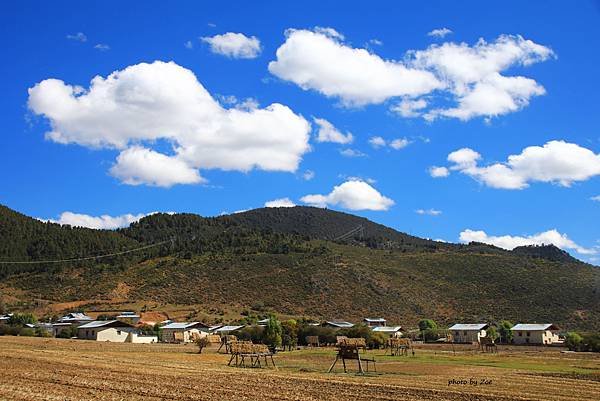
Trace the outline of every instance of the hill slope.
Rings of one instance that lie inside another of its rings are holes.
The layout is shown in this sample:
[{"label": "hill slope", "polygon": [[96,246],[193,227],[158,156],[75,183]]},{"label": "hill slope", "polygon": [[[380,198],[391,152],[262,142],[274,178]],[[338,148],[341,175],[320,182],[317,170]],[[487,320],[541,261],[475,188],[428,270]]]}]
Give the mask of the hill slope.
[{"label": "hill slope", "polygon": [[[118,258],[109,258],[90,263],[66,263],[59,266],[35,265],[23,270],[19,265],[6,265],[0,293],[14,302],[60,302],[91,299],[110,300],[118,293],[120,299],[161,304],[199,305],[199,309],[226,306],[326,318],[360,319],[365,316],[383,315],[391,321],[410,326],[424,316],[443,322],[509,319],[516,321],[550,321],[569,328],[600,329],[600,269],[587,265],[551,247],[520,249],[510,252],[482,244],[462,245],[438,243],[410,236],[355,216],[323,209],[297,207],[285,209],[260,209],[235,215],[210,218],[187,214],[149,216],[125,229],[114,231],[75,229],[40,222],[4,208],[0,209],[0,244],[9,239],[19,251],[7,246],[1,248],[0,259],[16,257],[36,259],[39,254],[28,254],[29,244],[50,241],[42,256],[51,257],[53,247],[58,246],[57,258],[65,256],[70,249],[95,245],[94,255],[114,244],[121,249],[174,238],[174,243]],[[337,241],[330,241],[358,226],[363,226],[362,232]]]}]

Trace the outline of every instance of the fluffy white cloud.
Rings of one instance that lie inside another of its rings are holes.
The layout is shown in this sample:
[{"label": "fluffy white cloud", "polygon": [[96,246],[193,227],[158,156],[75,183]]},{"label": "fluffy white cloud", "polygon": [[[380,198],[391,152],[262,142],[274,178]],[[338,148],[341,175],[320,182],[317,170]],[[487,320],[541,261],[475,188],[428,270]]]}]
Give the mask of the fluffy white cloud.
[{"label": "fluffy white cloud", "polygon": [[94,49],[96,49],[100,51],[106,51],[110,50],[110,46],[106,44],[103,44],[99,43],[94,46]]},{"label": "fluffy white cloud", "polygon": [[[45,136],[50,140],[64,144],[73,143],[92,148],[112,148],[122,150],[111,172],[125,183],[167,186],[178,183],[185,184],[202,182],[199,173],[191,170],[214,169],[248,171],[254,168],[269,171],[295,172],[303,155],[310,149],[309,141],[310,124],[302,117],[283,105],[275,103],[265,108],[223,108],[206,90],[191,71],[171,62],[156,61],[150,64],[142,63],[114,72],[105,78],[98,76],[93,79],[89,89],[68,85],[58,79],[47,79],[29,89],[28,107],[35,113],[47,117],[52,128]],[[172,155],[162,154],[150,148],[158,139],[172,144]]]},{"label": "fluffy white cloud", "polygon": [[392,97],[409,95],[414,96],[423,95],[443,86],[431,72],[409,67],[401,62],[383,59],[365,49],[353,48],[343,43],[340,33],[333,34],[322,30],[297,30],[291,29],[286,32],[286,41],[276,52],[276,60],[269,63],[269,71],[277,77],[295,83],[305,90],[311,89],[316,90],[327,96],[340,98],[343,103],[350,106],[359,106],[372,103],[381,103]]},{"label": "fluffy white cloud", "polygon": [[248,37],[241,33],[228,32],[227,33],[210,37],[202,37],[201,40],[209,44],[212,52],[234,58],[238,58],[249,59],[258,57],[261,51],[260,41],[256,36]]},{"label": "fluffy white cloud", "polygon": [[442,214],[442,211],[434,209],[417,209],[415,212],[420,215],[424,215],[437,216]]},{"label": "fluffy white cloud", "polygon": [[447,88],[456,98],[458,105],[447,109],[432,109],[424,116],[431,120],[440,116],[451,117],[467,120],[477,116],[492,117],[516,111],[527,105],[531,97],[544,94],[544,88],[532,79],[519,76],[504,77],[501,72],[515,66],[527,66],[544,61],[555,55],[550,48],[537,44],[518,35],[502,35],[490,44],[481,38],[473,47],[463,43],[445,43],[441,45],[433,45],[425,50],[412,52],[412,66],[434,71],[436,76],[445,83]]},{"label": "fluffy white cloud", "polygon": [[317,194],[307,195],[301,198],[302,202],[314,206],[320,207],[335,206],[337,205],[349,210],[373,210],[378,211],[387,210],[394,204],[393,200],[384,196],[366,182],[358,180],[350,180],[334,187],[330,193],[325,195]]},{"label": "fluffy white cloud", "polygon": [[354,138],[351,132],[347,132],[344,134],[338,130],[335,126],[328,121],[324,119],[320,118],[314,118],[314,121],[317,125],[319,127],[317,137],[317,142],[330,142],[342,144],[348,144],[353,142]]},{"label": "fluffy white cloud", "polygon": [[596,195],[598,196],[594,196],[590,198],[591,200],[595,201],[600,202],[600,195]]},{"label": "fluffy white cloud", "polygon": [[293,207],[297,205],[293,202],[293,201],[286,197],[285,198],[281,198],[265,202],[264,206],[268,208],[279,207]]},{"label": "fluffy white cloud", "polygon": [[444,27],[444,28],[435,29],[427,33],[428,36],[439,38],[442,38],[449,34],[453,33],[453,31],[449,29]]},{"label": "fluffy white cloud", "polygon": [[[280,78],[295,83],[305,90],[313,89],[329,97],[337,97],[345,106],[358,106],[381,103],[391,98],[402,97],[402,101],[392,106],[391,110],[405,117],[415,117],[421,115],[429,121],[441,117],[449,117],[467,120],[479,116],[488,118],[516,111],[528,105],[531,98],[545,93],[544,88],[533,79],[520,76],[506,76],[501,73],[515,66],[525,66],[544,61],[555,55],[550,48],[537,44],[518,35],[501,35],[493,42],[489,43],[481,39],[474,45],[452,43],[434,44],[424,50],[409,50],[400,61],[384,59],[366,49],[354,48],[343,42],[343,37],[338,33],[328,32],[322,28],[313,30],[287,30],[285,42],[277,49],[276,60],[268,64],[270,72]],[[432,94],[437,89],[444,99],[448,93],[456,100],[456,106],[447,108],[436,108],[421,96]]]},{"label": "fluffy white cloud", "polygon": [[562,141],[551,141],[542,146],[531,146],[524,149],[520,154],[508,156],[508,160],[503,163],[497,163],[482,167],[478,163],[482,156],[472,149],[466,148],[453,152],[448,156],[448,160],[453,163],[450,168],[472,177],[490,187],[505,189],[522,189],[528,187],[531,182],[548,182],[567,187],[578,181],[584,181],[600,174],[600,154],[596,154],[592,151],[575,144]]},{"label": "fluffy white cloud", "polygon": [[448,168],[444,167],[433,166],[429,168],[429,174],[434,178],[441,178],[449,176],[450,172],[449,172]]},{"label": "fluffy white cloud", "polygon": [[99,216],[94,216],[66,211],[61,214],[58,220],[42,220],[55,223],[77,227],[85,227],[95,229],[115,229],[128,226],[132,223],[137,221],[146,216],[156,213],[143,214],[132,215],[134,214],[126,214],[118,216],[103,215]]},{"label": "fluffy white cloud", "polygon": [[375,148],[385,147],[387,144],[385,140],[385,139],[380,136],[373,136],[375,137],[371,137],[368,142],[369,142],[370,145]]},{"label": "fluffy white cloud", "polygon": [[550,230],[532,235],[528,236],[513,236],[509,235],[499,236],[490,236],[484,231],[478,231],[467,229],[460,233],[460,241],[465,242],[480,242],[494,245],[503,249],[511,250],[518,246],[552,244],[564,250],[574,250],[581,254],[596,254],[597,250],[581,247],[569,238],[566,234],[562,234],[555,229]]},{"label": "fluffy white cloud", "polygon": [[193,47],[193,42],[189,40],[185,42],[184,43],[184,47],[188,49],[192,49]]}]

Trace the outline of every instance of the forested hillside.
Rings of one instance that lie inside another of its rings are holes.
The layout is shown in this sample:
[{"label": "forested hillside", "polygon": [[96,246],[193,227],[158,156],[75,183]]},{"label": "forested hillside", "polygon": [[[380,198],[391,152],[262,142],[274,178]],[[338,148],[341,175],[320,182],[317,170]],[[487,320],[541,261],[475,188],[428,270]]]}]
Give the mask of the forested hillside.
[{"label": "forested hillside", "polygon": [[[553,246],[519,248],[511,252],[483,244],[460,245],[439,243],[410,236],[352,215],[323,209],[297,207],[274,209],[260,209],[234,215],[208,218],[190,214],[157,214],[145,218],[127,228],[115,231],[79,229],[40,222],[6,208],[0,208],[0,260],[34,260],[96,255],[116,249],[123,250],[166,241],[163,245],[120,256],[82,262],[25,265],[11,264],[2,265],[1,295],[9,305],[26,305],[86,300],[113,300],[117,293],[120,300],[165,304],[192,305],[198,310],[229,307],[325,318],[359,319],[367,315],[382,315],[391,321],[409,325],[424,316],[443,322],[509,319],[516,321],[549,321],[571,328],[600,328],[600,269],[580,262]],[[349,236],[334,240],[358,226],[364,227]]]}]

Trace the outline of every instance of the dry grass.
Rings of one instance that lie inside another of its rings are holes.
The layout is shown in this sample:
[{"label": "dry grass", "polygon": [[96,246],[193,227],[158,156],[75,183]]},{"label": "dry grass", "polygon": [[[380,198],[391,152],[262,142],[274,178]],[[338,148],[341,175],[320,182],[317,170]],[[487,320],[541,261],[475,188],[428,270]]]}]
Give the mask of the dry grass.
[{"label": "dry grass", "polygon": [[[283,400],[498,400],[528,399],[535,400],[597,400],[600,393],[600,359],[597,355],[563,354],[555,350],[540,350],[520,348],[502,349],[498,355],[482,355],[462,346],[456,353],[442,348],[417,349],[415,357],[384,357],[382,351],[368,352],[377,359],[378,375],[324,374],[335,355],[334,349],[310,349],[277,354],[276,359],[279,369],[242,369],[225,366],[228,356],[214,353],[216,348],[209,348],[199,355],[194,345],[140,344],[118,344],[71,340],[9,337],[0,337],[0,400],[143,400],[163,399],[186,400],[250,400],[254,399]],[[491,379],[488,385],[448,385],[448,379]]]}]

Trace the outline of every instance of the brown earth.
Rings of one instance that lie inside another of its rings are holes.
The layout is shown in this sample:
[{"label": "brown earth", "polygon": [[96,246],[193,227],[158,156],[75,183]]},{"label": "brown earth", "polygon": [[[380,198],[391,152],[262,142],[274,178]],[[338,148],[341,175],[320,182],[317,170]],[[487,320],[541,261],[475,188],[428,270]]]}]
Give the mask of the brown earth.
[{"label": "brown earth", "polygon": [[[382,351],[369,351],[378,360],[377,373],[363,376],[339,373],[324,374],[335,355],[335,349],[301,350],[278,354],[275,358],[279,369],[247,369],[227,367],[227,355],[217,354],[213,348],[199,355],[193,345],[99,343],[86,341],[16,337],[0,337],[0,399],[13,400],[238,400],[449,400],[597,400],[600,393],[600,383],[592,377],[600,372],[600,359],[593,355],[562,354],[556,350],[540,351],[532,355],[510,352],[493,355],[471,354],[472,350],[465,349],[446,355],[420,348],[415,357],[385,357]],[[490,380],[486,385],[448,385],[450,379],[471,380]],[[348,368],[355,369],[351,362]]]}]

